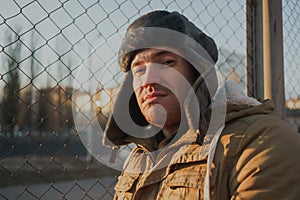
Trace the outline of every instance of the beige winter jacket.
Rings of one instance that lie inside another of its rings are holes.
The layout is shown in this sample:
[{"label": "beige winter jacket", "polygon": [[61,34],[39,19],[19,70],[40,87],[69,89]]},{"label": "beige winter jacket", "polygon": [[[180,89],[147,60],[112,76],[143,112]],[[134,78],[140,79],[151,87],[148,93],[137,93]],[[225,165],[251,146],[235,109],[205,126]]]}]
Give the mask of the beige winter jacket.
[{"label": "beige winter jacket", "polygon": [[[209,172],[209,184],[207,192],[210,199],[262,199],[266,200],[271,199],[300,199],[300,136],[287,124],[278,118],[274,112],[273,105],[269,100],[254,106],[247,105],[236,99],[228,102],[225,127],[219,137]],[[204,139],[204,143],[201,147],[196,141],[199,133],[189,130],[173,144],[155,154],[150,154],[145,146],[139,145],[133,150],[115,187],[115,199],[134,199],[138,200],[167,199],[175,200],[180,199],[204,199],[204,187],[209,149],[212,142],[206,143],[207,138]],[[144,173],[135,173],[141,171],[147,171]]]}]

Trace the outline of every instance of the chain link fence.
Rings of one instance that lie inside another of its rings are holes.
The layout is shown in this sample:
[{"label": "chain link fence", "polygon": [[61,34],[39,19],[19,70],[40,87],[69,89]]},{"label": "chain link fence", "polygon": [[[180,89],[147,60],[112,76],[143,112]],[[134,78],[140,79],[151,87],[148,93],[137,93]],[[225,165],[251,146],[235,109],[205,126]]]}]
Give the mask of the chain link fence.
[{"label": "chain link fence", "polygon": [[[214,38],[219,48],[219,60],[217,64],[220,78],[235,80],[246,91],[246,24],[246,2],[235,0],[210,1],[192,0],[175,1],[163,0],[159,1],[133,0],[94,1],[68,0],[13,0],[7,1],[1,0],[0,15],[0,141],[0,199],[112,199],[114,193],[113,188],[119,172],[107,167],[99,162],[86,150],[90,147],[84,146],[78,134],[78,128],[88,133],[93,131],[97,132],[96,122],[103,128],[111,111],[111,103],[123,75],[120,71],[116,62],[118,47],[121,38],[128,25],[139,16],[154,10],[162,9],[181,12],[208,34]],[[297,70],[299,42],[297,36],[299,25],[298,19],[300,4],[296,1],[283,1],[285,57],[286,73],[287,107],[295,113],[299,109],[298,82],[299,74]],[[73,115],[91,111],[95,114],[92,119],[82,114],[82,124],[75,125]],[[93,125],[91,129],[86,126],[86,121]],[[96,85],[90,85],[92,79]]]},{"label": "chain link fence", "polygon": [[297,36],[300,31],[300,24],[298,18],[300,14],[300,3],[294,0],[292,1],[283,1],[283,26],[284,48],[285,84],[286,96],[287,118],[288,122],[300,133],[300,90],[299,86],[300,82],[300,73],[299,69],[300,57],[300,53],[299,48],[300,40]]}]

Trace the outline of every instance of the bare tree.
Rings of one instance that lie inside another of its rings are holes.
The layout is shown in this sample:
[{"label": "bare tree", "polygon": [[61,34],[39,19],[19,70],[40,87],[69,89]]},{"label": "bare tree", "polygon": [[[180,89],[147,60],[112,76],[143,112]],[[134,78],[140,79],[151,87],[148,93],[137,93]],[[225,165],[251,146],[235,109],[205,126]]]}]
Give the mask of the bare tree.
[{"label": "bare tree", "polygon": [[2,117],[4,121],[6,127],[6,131],[13,132],[16,124],[19,110],[19,103],[20,87],[19,64],[21,56],[22,46],[18,38],[18,34],[21,29],[17,27],[16,34],[12,35],[9,31],[6,38],[10,45],[7,48],[6,54],[8,57],[4,61],[4,66],[6,67],[7,71],[4,78],[5,82],[3,97],[1,107],[2,113]]},{"label": "bare tree", "polygon": [[23,113],[22,126],[25,126],[27,128],[32,129],[33,127],[36,115],[33,110],[32,107],[32,106],[34,99],[34,90],[33,81],[36,75],[37,68],[34,57],[36,46],[37,41],[34,34],[34,31],[31,32],[30,42],[31,56],[29,62],[29,67],[30,71],[29,73],[31,81],[30,84],[27,89],[24,96],[24,104]]}]

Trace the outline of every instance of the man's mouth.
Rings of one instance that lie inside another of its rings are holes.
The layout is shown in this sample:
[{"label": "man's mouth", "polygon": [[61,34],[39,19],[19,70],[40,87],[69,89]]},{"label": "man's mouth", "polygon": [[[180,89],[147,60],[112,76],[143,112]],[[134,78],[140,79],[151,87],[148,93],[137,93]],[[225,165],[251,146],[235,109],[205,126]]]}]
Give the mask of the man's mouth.
[{"label": "man's mouth", "polygon": [[157,92],[152,93],[147,95],[145,95],[147,96],[143,98],[144,102],[151,103],[155,102],[156,101],[165,96],[166,96],[165,94]]}]

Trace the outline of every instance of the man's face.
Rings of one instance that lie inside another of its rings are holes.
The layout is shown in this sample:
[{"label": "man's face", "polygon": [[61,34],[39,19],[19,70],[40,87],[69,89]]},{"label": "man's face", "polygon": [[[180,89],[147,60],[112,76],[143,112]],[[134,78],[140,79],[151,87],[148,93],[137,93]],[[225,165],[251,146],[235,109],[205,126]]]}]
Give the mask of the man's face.
[{"label": "man's face", "polygon": [[133,86],[139,107],[146,120],[151,124],[155,125],[162,128],[171,129],[175,127],[178,128],[181,118],[181,107],[188,91],[195,79],[195,72],[189,63],[178,55],[169,51],[158,49],[146,49],[136,54],[131,64],[131,68],[133,76]]}]

